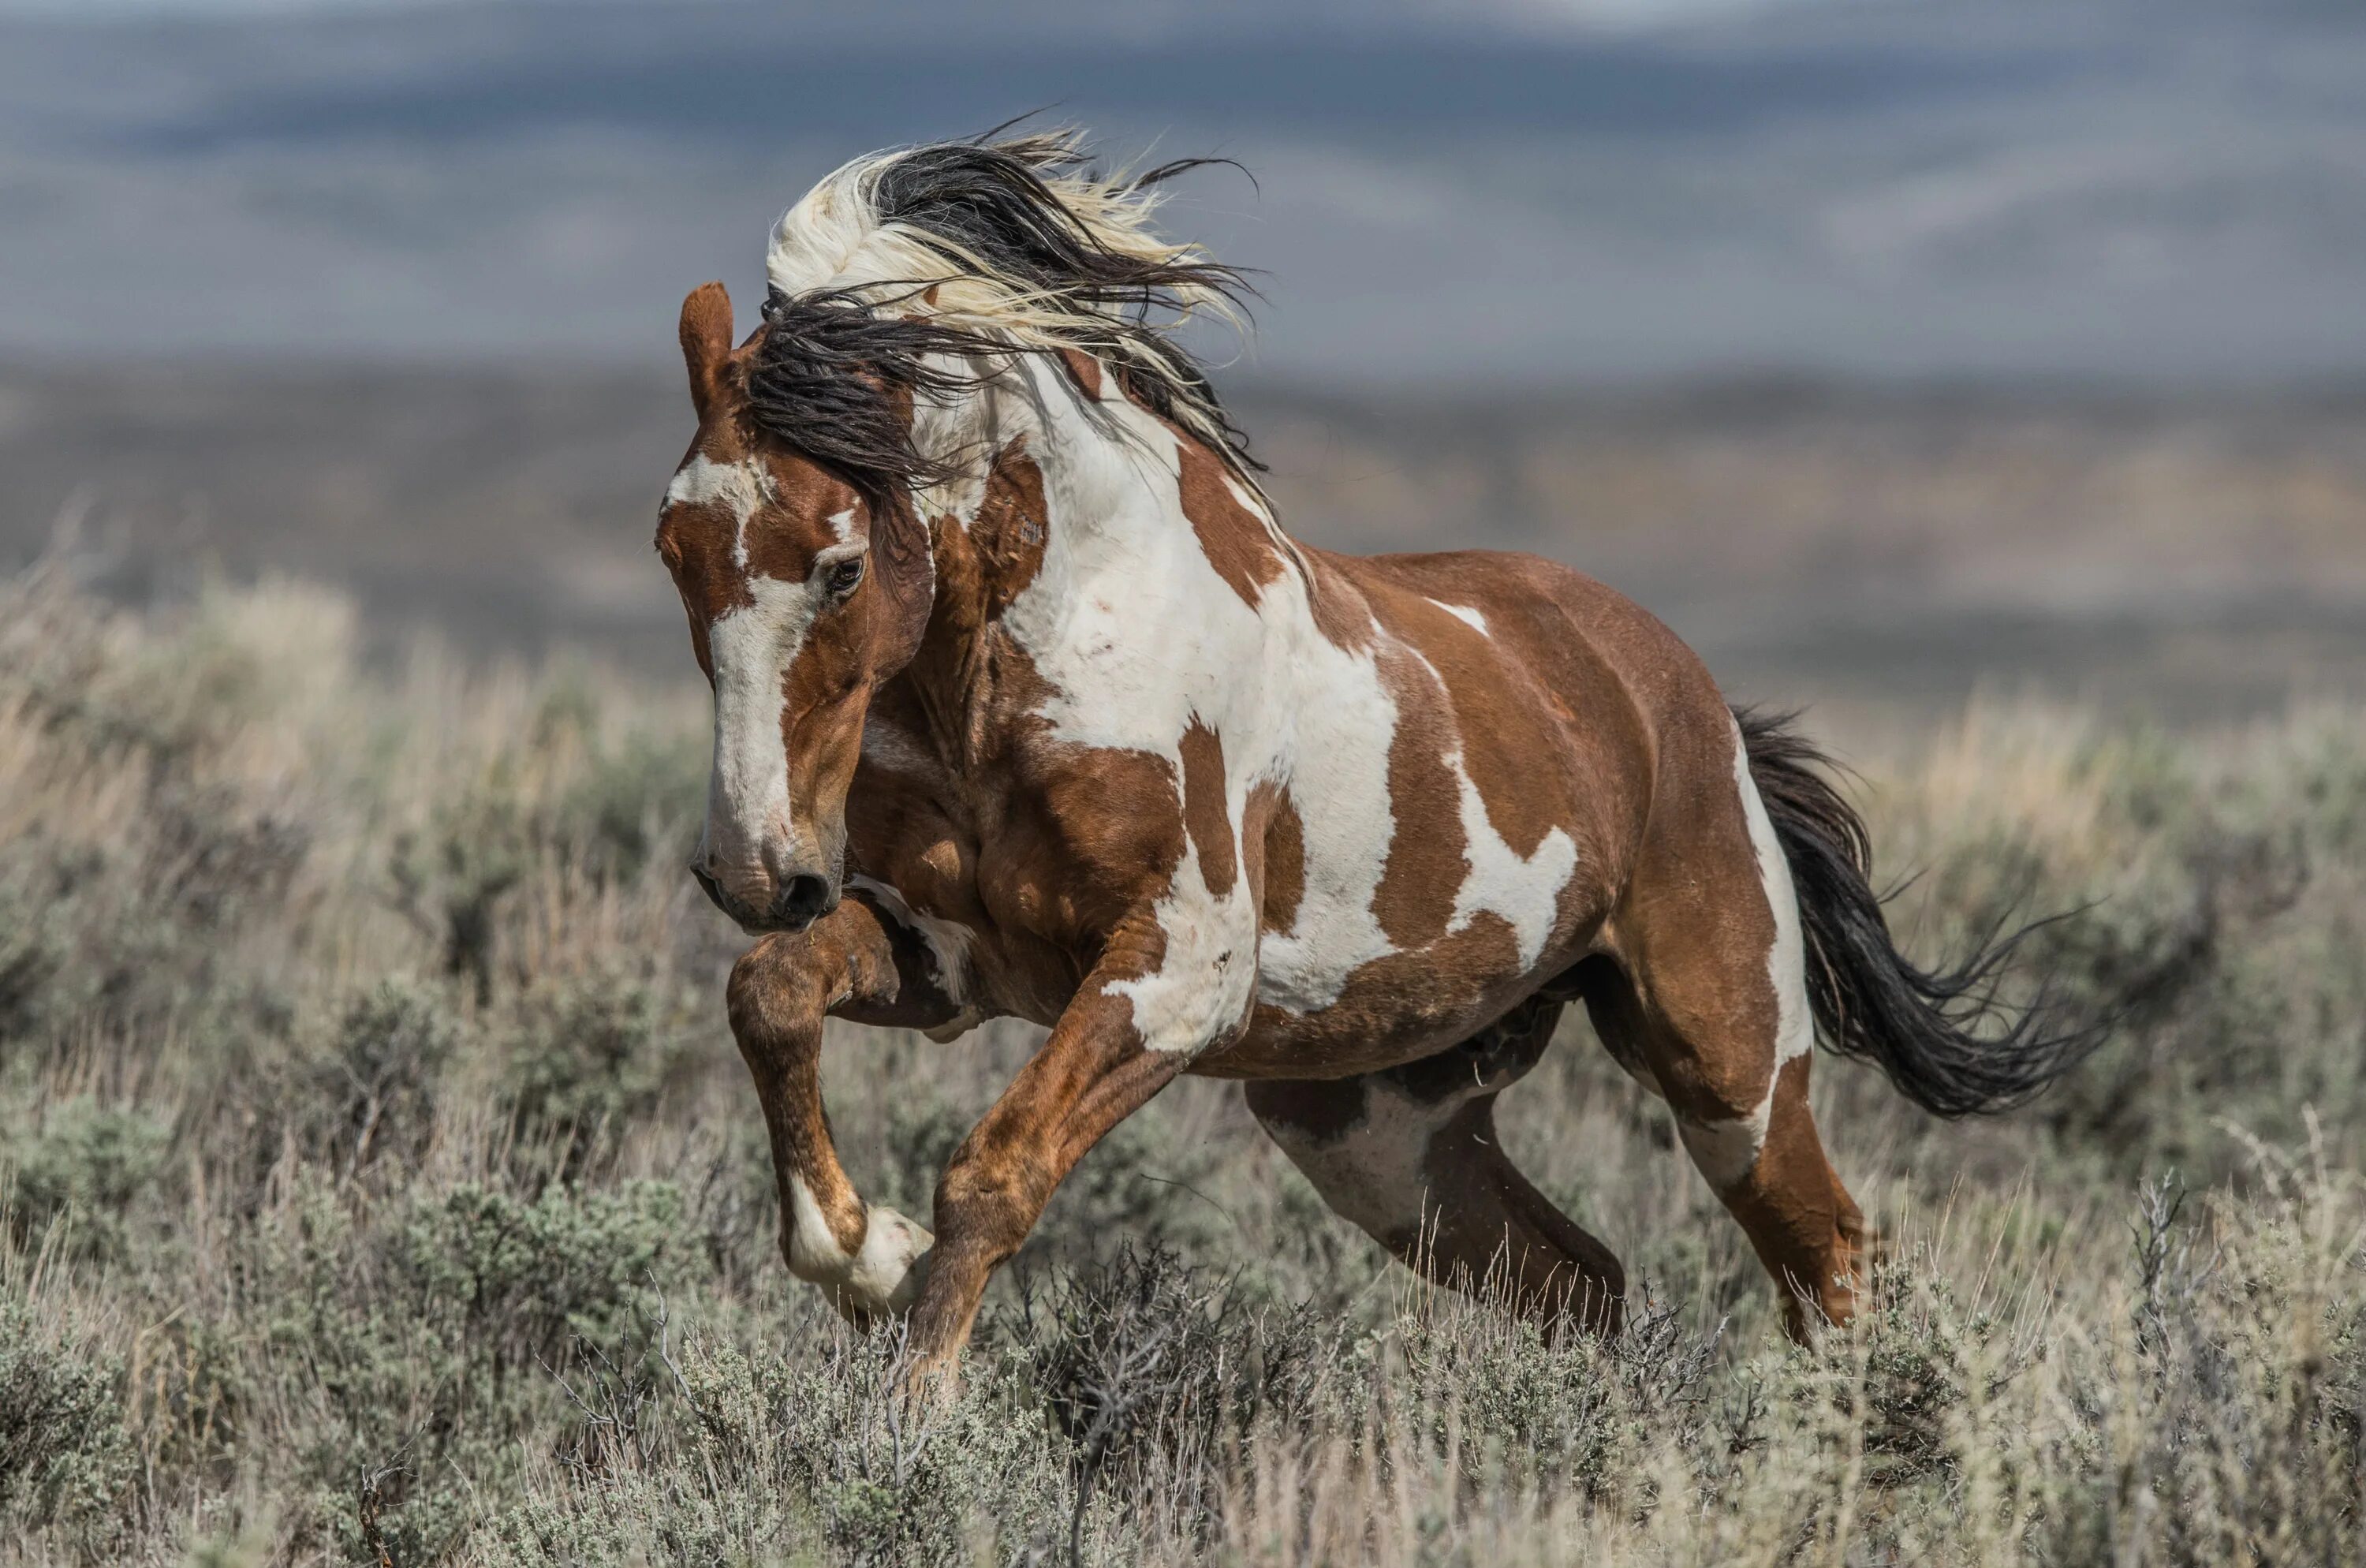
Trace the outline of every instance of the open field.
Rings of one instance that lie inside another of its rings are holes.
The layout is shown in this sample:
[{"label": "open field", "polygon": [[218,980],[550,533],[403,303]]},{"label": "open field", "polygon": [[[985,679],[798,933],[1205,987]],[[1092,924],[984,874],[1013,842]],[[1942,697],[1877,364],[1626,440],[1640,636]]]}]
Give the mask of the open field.
[{"label": "open field", "polygon": [[[1981,701],[1925,730],[1826,726],[1857,766],[1887,871],[1924,873],[1895,907],[1925,955],[2014,902],[2093,908],[2038,939],[2069,1006],[2119,1016],[2103,1051],[2039,1105],[1993,1122],[1934,1124],[1848,1064],[1819,1065],[1820,1111],[1842,1171],[1893,1244],[1870,1312],[1807,1352],[1781,1341],[1771,1288],[1648,1101],[1573,1021],[1539,1073],[1506,1097],[1506,1134],[1539,1183],[1627,1258],[1641,1311],[1622,1341],[1552,1348],[1458,1299],[1426,1297],[1318,1202],[1221,1085],[1183,1082],[1090,1157],[993,1295],[959,1407],[915,1423],[881,1393],[893,1338],[856,1339],[778,1264],[761,1123],[720,1015],[734,937],[678,870],[703,793],[704,709],[696,691],[571,659],[497,666],[413,642],[370,659],[351,602],[291,583],[201,591],[177,609],[113,612],[51,575],[7,586],[0,620],[0,1561],[131,1562],[1439,1562],[2320,1563],[2366,1558],[2366,709],[2336,702],[2170,730],[2040,702]],[[873,1198],[923,1208],[936,1164],[1029,1044],[1024,1030],[946,1045],[852,1030],[833,1043],[828,1079],[839,1141]]]},{"label": "open field", "polygon": [[[1781,703],[1837,701],[1919,725],[1983,687],[2143,706],[2175,720],[2253,712],[2299,691],[2366,690],[2366,388],[2179,394],[2029,388],[1941,389],[1769,381],[1611,393],[1314,394],[1251,388],[1237,399],[1289,527],[1312,543],[1360,551],[1488,546],[1538,550],[1587,570],[1655,609],[1742,695]],[[373,633],[426,622],[476,651],[592,646],[605,660],[675,677],[689,669],[678,604],[648,552],[657,499],[690,434],[680,371],[533,366],[519,369],[101,365],[0,367],[0,568],[38,555],[61,518],[77,521],[116,597],[185,590],[213,562],[240,581],[269,569],[345,586]]]}]

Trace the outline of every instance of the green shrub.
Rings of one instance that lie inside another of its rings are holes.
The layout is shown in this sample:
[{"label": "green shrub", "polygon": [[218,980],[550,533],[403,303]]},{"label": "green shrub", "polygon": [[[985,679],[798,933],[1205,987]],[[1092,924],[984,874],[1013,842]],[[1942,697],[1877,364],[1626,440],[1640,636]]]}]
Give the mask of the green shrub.
[{"label": "green shrub", "polygon": [[14,1134],[0,1159],[15,1168],[15,1231],[20,1247],[62,1220],[68,1224],[74,1247],[85,1257],[121,1257],[128,1238],[127,1212],[146,1192],[164,1161],[169,1128],[139,1111],[102,1108],[86,1095],[51,1107],[37,1126]]},{"label": "green shrub", "polygon": [[470,1361],[497,1371],[559,1359],[578,1337],[603,1346],[621,1342],[648,1292],[673,1283],[685,1261],[682,1223],[684,1207],[679,1189],[668,1182],[639,1180],[610,1192],[578,1193],[554,1185],[532,1203],[475,1183],[414,1201],[401,1227],[395,1257],[408,1296],[433,1330],[467,1348]]},{"label": "green shrub", "polygon": [[309,1105],[287,1108],[299,1118],[310,1111],[306,1141],[317,1155],[348,1176],[380,1157],[406,1167],[416,1159],[434,1134],[437,1079],[458,1045],[461,1030],[441,996],[423,987],[388,979],[347,1007],[325,1049],[310,1063],[302,1088]]},{"label": "green shrub", "polygon": [[681,1000],[657,984],[611,973],[535,987],[520,1002],[504,1072],[504,1087],[523,1139],[554,1146],[559,1177],[571,1179],[624,1127],[646,1123],[669,1089],[679,1086],[692,1060],[692,1035]]},{"label": "green shrub", "polygon": [[121,1366],[110,1359],[92,1359],[63,1340],[42,1331],[22,1305],[0,1303],[0,1520],[13,1520],[20,1530],[59,1529],[93,1554],[134,1523],[126,1506],[136,1471],[132,1446],[121,1420]]},{"label": "green shrub", "polygon": [[654,863],[667,874],[678,874],[704,803],[710,752],[694,734],[668,739],[637,730],[614,748],[595,750],[583,774],[557,806],[553,833],[593,875],[614,879],[637,877]]}]

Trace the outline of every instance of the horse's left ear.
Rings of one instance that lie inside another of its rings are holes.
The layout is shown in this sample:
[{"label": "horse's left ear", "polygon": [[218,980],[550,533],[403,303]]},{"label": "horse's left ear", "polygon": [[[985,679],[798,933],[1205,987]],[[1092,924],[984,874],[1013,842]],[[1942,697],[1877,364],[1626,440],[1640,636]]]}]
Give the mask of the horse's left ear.
[{"label": "horse's left ear", "polygon": [[680,317],[679,333],[693,402],[701,421],[704,420],[720,385],[722,371],[730,352],[733,320],[732,305],[725,285],[715,280],[698,287],[685,298]]}]

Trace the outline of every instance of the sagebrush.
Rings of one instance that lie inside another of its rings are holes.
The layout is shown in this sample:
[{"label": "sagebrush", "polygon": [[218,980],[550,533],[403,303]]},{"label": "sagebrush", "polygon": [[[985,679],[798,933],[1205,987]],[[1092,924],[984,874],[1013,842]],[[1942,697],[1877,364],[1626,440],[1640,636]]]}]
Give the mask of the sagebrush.
[{"label": "sagebrush", "polygon": [[[1549,1345],[1484,1307],[1422,1290],[1322,1206],[1221,1084],[1180,1083],[1087,1160],[993,1294],[958,1404],[922,1414],[892,1396],[896,1335],[854,1336],[779,1265],[762,1126],[722,1019],[722,980],[738,943],[680,871],[704,792],[704,694],[639,685],[584,662],[478,669],[426,646],[366,664],[349,605],[296,584],[221,591],[142,616],[107,611],[49,571],[6,588],[0,643],[0,1561],[466,1563],[872,1562],[2216,1563],[2365,1561],[2366,708],[2326,705],[2202,734],[2028,704],[1979,705],[1932,737],[1840,734],[1890,873],[1921,873],[1893,908],[1926,956],[2021,909],[2075,908],[2029,954],[2067,1007],[2113,1021],[2103,1049],[2045,1100],[2001,1121],[1935,1124],[1862,1069],[1819,1063],[1820,1118],[1888,1243],[1860,1323],[1792,1349],[1760,1269],[1644,1099],[1572,1020],[1544,1067],[1504,1099],[1504,1134],[1549,1195],[1622,1253],[1639,1285],[1623,1337]],[[873,1198],[924,1213],[936,1167],[1032,1043],[1000,1025],[949,1047],[876,1031],[833,1038],[828,1081],[839,1142]]]}]

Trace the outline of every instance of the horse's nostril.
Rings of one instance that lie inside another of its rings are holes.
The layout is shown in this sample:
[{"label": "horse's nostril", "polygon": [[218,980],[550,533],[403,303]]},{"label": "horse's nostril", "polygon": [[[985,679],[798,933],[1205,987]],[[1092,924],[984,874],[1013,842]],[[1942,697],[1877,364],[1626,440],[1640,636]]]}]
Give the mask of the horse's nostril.
[{"label": "horse's nostril", "polygon": [[827,911],[829,901],[829,891],[827,882],[817,875],[800,874],[790,877],[774,898],[773,912],[776,920],[791,929],[801,929]]}]

